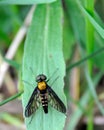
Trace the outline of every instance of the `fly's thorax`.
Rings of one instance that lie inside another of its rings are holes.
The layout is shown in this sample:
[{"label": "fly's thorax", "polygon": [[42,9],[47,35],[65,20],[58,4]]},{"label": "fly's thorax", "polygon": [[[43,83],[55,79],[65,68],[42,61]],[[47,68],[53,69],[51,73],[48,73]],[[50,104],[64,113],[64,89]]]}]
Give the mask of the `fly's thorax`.
[{"label": "fly's thorax", "polygon": [[45,90],[47,86],[45,81],[40,81],[42,82],[38,82],[38,88],[40,91]]}]

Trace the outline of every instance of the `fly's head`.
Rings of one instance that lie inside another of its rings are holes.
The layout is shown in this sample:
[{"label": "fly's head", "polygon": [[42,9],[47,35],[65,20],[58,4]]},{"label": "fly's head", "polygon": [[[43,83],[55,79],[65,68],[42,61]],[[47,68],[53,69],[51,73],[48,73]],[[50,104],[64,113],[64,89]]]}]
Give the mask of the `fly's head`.
[{"label": "fly's head", "polygon": [[41,74],[37,76],[36,79],[37,84],[38,83],[44,81],[46,81],[47,77],[43,74]]}]

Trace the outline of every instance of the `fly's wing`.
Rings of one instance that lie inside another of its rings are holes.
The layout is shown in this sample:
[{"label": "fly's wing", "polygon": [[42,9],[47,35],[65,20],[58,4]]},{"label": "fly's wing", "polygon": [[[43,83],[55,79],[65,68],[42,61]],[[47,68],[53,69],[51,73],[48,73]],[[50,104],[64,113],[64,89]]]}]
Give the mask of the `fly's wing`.
[{"label": "fly's wing", "polygon": [[39,91],[37,87],[36,87],[31,96],[27,105],[25,109],[25,116],[28,117],[30,116],[38,109],[39,105]]},{"label": "fly's wing", "polygon": [[62,101],[60,99],[56,94],[51,88],[52,87],[47,86],[48,97],[48,101],[52,107],[59,111],[63,113],[66,113],[66,108]]}]

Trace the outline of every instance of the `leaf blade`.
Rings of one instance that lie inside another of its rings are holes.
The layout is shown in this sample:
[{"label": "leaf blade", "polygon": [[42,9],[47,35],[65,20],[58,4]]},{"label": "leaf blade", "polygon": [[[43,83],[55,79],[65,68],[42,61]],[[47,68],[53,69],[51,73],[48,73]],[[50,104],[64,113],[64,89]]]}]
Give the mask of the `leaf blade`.
[{"label": "leaf blade", "polygon": [[[50,5],[40,5],[38,6],[34,15],[32,23],[26,40],[24,53],[23,70],[23,79],[31,83],[33,82],[36,75],[43,73],[49,78],[56,69],[57,68],[59,68],[58,73],[59,79],[53,84],[52,88],[57,94],[60,98],[61,100],[65,102],[65,96],[63,92],[63,87],[64,83],[63,82],[63,78],[65,75],[65,65],[62,50],[62,24],[61,26],[62,14],[61,5],[59,1]],[[49,112],[48,114],[44,114],[44,113],[41,105],[34,115],[31,124],[28,124],[31,119],[31,117],[26,119],[26,123],[27,127],[28,130],[33,130],[33,128],[36,130],[42,129],[43,130],[59,130],[57,129],[62,130],[64,126],[65,120],[65,115],[57,111],[49,105]],[[33,92],[33,88],[27,84],[25,84],[25,89],[23,99],[23,103],[24,109],[26,105],[32,92]],[[31,67],[33,71],[34,77],[32,77],[32,74],[30,70],[30,66]],[[54,81],[56,76],[54,75],[55,76],[52,77]],[[34,89],[36,85],[36,83],[35,82],[34,85]],[[49,81],[49,85],[51,84]]]}]

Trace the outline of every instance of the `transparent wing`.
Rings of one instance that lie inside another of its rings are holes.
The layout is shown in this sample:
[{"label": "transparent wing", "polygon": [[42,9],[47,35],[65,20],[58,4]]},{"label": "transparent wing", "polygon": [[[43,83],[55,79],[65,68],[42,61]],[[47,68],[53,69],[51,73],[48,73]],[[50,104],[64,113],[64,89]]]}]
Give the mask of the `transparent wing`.
[{"label": "transparent wing", "polygon": [[39,105],[39,91],[37,87],[36,87],[31,96],[27,105],[25,109],[25,116],[28,117],[30,116],[38,109]]},{"label": "transparent wing", "polygon": [[62,101],[60,99],[56,94],[51,88],[51,87],[48,86],[47,90],[48,94],[48,101],[52,107],[59,111],[63,113],[66,113],[66,108]]}]

